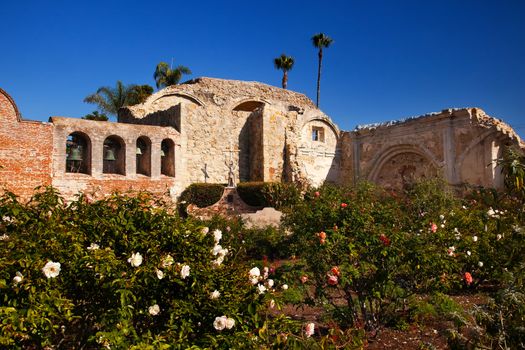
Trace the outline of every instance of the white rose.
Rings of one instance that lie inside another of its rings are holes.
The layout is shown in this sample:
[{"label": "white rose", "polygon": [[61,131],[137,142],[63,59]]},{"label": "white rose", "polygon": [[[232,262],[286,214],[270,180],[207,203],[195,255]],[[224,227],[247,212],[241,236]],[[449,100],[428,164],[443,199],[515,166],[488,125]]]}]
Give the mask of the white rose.
[{"label": "white rose", "polygon": [[215,245],[212,251],[213,255],[215,256],[221,252],[222,250],[222,246],[217,244],[218,245]]},{"label": "white rose", "polygon": [[268,287],[271,288],[274,286],[274,282],[273,279],[268,279],[267,282]]},{"label": "white rose", "polygon": [[210,292],[210,299],[216,299],[220,297],[220,292],[218,290],[214,290],[211,294]]},{"label": "white rose", "polygon": [[283,290],[287,290],[288,289],[288,285],[287,284],[283,284],[282,287]]},{"label": "white rose", "polygon": [[469,251],[466,252],[468,256],[471,256],[471,252]]},{"label": "white rose", "polygon": [[60,272],[61,268],[61,263],[57,262],[48,261],[44,267],[43,266],[42,270],[44,274],[47,278],[54,278],[58,276]]},{"label": "white rose", "polygon": [[269,268],[265,266],[263,269],[263,278],[266,279],[268,278],[269,270]]},{"label": "white rose", "polygon": [[141,265],[143,260],[143,258],[141,254],[137,252],[138,253],[132,253],[131,257],[127,260],[133,267],[137,267]]},{"label": "white rose", "polygon": [[181,269],[181,275],[182,279],[183,279],[187,278],[190,274],[190,267],[187,265],[183,265]]},{"label": "white rose", "polygon": [[271,299],[269,303],[269,306],[272,310],[275,306],[275,300],[273,299]]},{"label": "white rose", "polygon": [[502,239],[502,235],[501,234],[497,234],[496,239],[498,240]]},{"label": "white rose", "polygon": [[260,280],[256,277],[252,277],[250,280],[251,284],[254,285],[258,283],[259,281]]},{"label": "white rose", "polygon": [[23,279],[23,275],[19,272],[16,272],[16,276],[13,278],[13,282],[16,284],[20,283],[20,281],[21,283]]},{"label": "white rose", "polygon": [[225,324],[227,329],[231,329],[233,328],[235,324],[235,320],[232,318],[226,318],[226,324]]},{"label": "white rose", "polygon": [[477,236],[473,236],[473,242],[477,242],[478,238]]},{"label": "white rose", "polygon": [[215,242],[217,243],[221,240],[222,236],[222,231],[218,229],[217,229],[213,231],[213,234]]},{"label": "white rose", "polygon": [[222,316],[220,317],[216,317],[213,323],[213,327],[217,330],[219,331],[223,330],[226,326],[227,319],[226,316]]},{"label": "white rose", "polygon": [[156,275],[159,280],[163,279],[164,278],[164,274],[163,271],[162,271],[158,269],[156,269]]},{"label": "white rose", "polygon": [[249,272],[250,277],[259,277],[260,275],[260,271],[258,267],[253,267],[255,268],[252,268]]},{"label": "white rose", "polygon": [[305,329],[305,333],[307,337],[314,335],[315,331],[315,324],[313,322],[309,322],[311,323],[306,324]]},{"label": "white rose", "polygon": [[155,304],[156,305],[150,306],[148,309],[148,313],[149,311],[150,315],[155,316],[159,314],[160,310],[160,309],[159,305]]},{"label": "white rose", "polygon": [[86,248],[89,250],[98,250],[100,248],[98,244],[94,243],[90,243],[92,244],[88,247]]},{"label": "white rose", "polygon": [[267,288],[264,285],[260,284],[257,286],[259,294],[264,294],[262,293],[266,292]]},{"label": "white rose", "polygon": [[484,265],[482,261],[479,261],[478,264],[479,267],[483,267],[483,265]]}]

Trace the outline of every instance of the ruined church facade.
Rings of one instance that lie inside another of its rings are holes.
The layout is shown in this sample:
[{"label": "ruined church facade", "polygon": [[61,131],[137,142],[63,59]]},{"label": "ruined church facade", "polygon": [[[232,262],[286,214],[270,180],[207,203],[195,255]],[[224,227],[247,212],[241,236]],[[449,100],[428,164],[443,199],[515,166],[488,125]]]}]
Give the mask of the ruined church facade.
[{"label": "ruined church facade", "polygon": [[116,191],[143,190],[170,195],[174,200],[189,184],[197,182],[227,183],[229,168],[233,170],[234,181],[280,181],[319,185],[326,181],[343,184],[351,184],[363,179],[391,188],[398,188],[415,178],[441,176],[452,185],[470,184],[497,188],[502,186],[502,175],[495,162],[506,145],[525,146],[517,134],[504,122],[488,116],[479,108],[446,110],[400,121],[359,127],[352,131],[342,131],[304,95],[259,83],[206,78],[199,78],[183,84],[166,88],[152,95],[142,104],[120,109],[117,123],[58,117],[51,117],[47,123],[22,120],[15,103],[7,93],[0,88],[0,187],[10,190],[23,197],[28,197],[37,185],[54,185],[67,199],[84,192],[102,196]]}]

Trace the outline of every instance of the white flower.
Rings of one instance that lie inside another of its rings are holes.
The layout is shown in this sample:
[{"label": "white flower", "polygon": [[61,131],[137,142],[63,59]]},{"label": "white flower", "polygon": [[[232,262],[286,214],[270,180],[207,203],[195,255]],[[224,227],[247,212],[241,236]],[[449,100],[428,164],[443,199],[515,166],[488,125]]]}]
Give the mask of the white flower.
[{"label": "white flower", "polygon": [[454,251],[455,253],[455,248],[456,247],[453,246],[449,247],[447,252],[449,256],[453,256],[455,255]]},{"label": "white flower", "polygon": [[9,240],[9,236],[6,234],[4,234],[0,236],[0,241],[5,241]]},{"label": "white flower", "polygon": [[222,236],[222,231],[218,229],[217,229],[213,231],[213,234],[215,242],[217,243],[221,240]]},{"label": "white flower", "polygon": [[181,275],[182,279],[183,279],[187,278],[190,274],[190,267],[187,265],[183,265],[181,269]]},{"label": "white flower", "polygon": [[217,244],[218,245],[215,245],[212,251],[213,255],[215,256],[220,253],[223,249],[222,250],[222,246]]},{"label": "white flower", "polygon": [[19,272],[16,272],[16,276],[13,278],[13,282],[16,284],[20,283],[20,281],[21,283],[23,279],[23,275]]},{"label": "white flower", "polygon": [[204,227],[203,229],[202,227],[202,231],[201,229],[202,234],[206,235],[209,231],[209,227]]},{"label": "white flower", "polygon": [[160,309],[159,305],[155,304],[155,305],[149,307],[148,310],[149,314],[153,316],[159,315]]},{"label": "white flower", "polygon": [[47,278],[54,278],[58,276],[60,272],[61,268],[61,263],[57,262],[48,261],[44,267],[43,266],[42,270],[44,274]]},{"label": "white flower", "polygon": [[143,258],[141,254],[137,252],[138,253],[132,253],[131,257],[127,260],[133,267],[137,267],[141,265],[143,260]]},{"label": "white flower", "polygon": [[163,279],[164,278],[164,274],[162,270],[156,269],[156,275],[159,280]]},{"label": "white flower", "polygon": [[309,322],[311,323],[306,324],[305,329],[305,334],[308,338],[309,337],[313,335],[314,335],[315,331],[315,324],[313,322]]},{"label": "white flower", "polygon": [[498,240],[502,239],[502,235],[501,234],[497,234],[496,239]]},{"label": "white flower", "polygon": [[442,215],[439,215],[440,220],[442,220],[443,221],[445,217],[443,216],[445,215],[440,214]]},{"label": "white flower", "polygon": [[477,242],[478,238],[477,236],[473,236],[472,240],[473,238],[473,242]]},{"label": "white flower", "polygon": [[483,267],[483,265],[484,265],[482,261],[479,261],[478,264],[479,267]]},{"label": "white flower", "polygon": [[252,268],[249,272],[250,277],[259,277],[260,275],[260,271],[258,267],[253,267],[255,268]]},{"label": "white flower", "polygon": [[9,222],[9,223],[14,221],[13,220],[10,216],[3,216],[2,219],[2,221]]},{"label": "white flower", "polygon": [[441,224],[440,227],[443,228],[446,226],[443,224]]},{"label": "white flower", "polygon": [[168,254],[162,259],[161,263],[161,267],[166,268],[170,266],[174,263],[174,260],[172,256]]},{"label": "white flower", "polygon": [[219,331],[223,330],[226,326],[227,318],[226,316],[219,316],[221,317],[216,317],[213,323],[213,327],[217,330]]},{"label": "white flower", "polygon": [[91,243],[89,247],[86,248],[89,250],[98,250],[100,248],[98,244],[94,243]]},{"label": "white flower", "polygon": [[272,310],[275,306],[275,300],[273,299],[271,299],[269,303],[269,306]]},{"label": "white flower", "polygon": [[268,279],[267,282],[268,287],[271,288],[273,287],[274,283],[273,279]]},{"label": "white flower", "polygon": [[213,266],[217,267],[221,265],[224,259],[224,257],[222,256],[218,256],[218,258],[213,261],[212,262]]},{"label": "white flower", "polygon": [[469,251],[468,251],[465,253],[469,256],[471,256],[471,252]]},{"label": "white flower", "polygon": [[264,285],[260,284],[257,287],[259,294],[263,294],[267,289]]},{"label": "white flower", "polygon": [[220,292],[218,290],[214,290],[211,294],[210,292],[210,299],[218,299],[220,296]]},{"label": "white flower", "polygon": [[226,318],[226,324],[225,324],[227,329],[231,329],[233,328],[235,324],[235,320],[232,318]]},{"label": "white flower", "polygon": [[268,278],[269,270],[269,269],[266,265],[263,269],[263,278],[266,279]]},{"label": "white flower", "polygon": [[288,289],[288,285],[287,284],[283,284],[282,287],[283,290],[287,290]]}]

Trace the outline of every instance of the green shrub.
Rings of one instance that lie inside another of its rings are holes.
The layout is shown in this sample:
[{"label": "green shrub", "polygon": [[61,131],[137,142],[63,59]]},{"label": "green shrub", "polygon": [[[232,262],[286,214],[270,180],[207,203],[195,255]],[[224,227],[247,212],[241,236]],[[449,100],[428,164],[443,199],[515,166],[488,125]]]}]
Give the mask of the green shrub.
[{"label": "green shrub", "polygon": [[270,206],[263,192],[264,186],[265,188],[266,183],[262,182],[242,182],[237,185],[237,191],[242,200],[247,204],[251,206],[258,207],[266,207]]},{"label": "green shrub", "polygon": [[[91,204],[83,197],[66,205],[53,189],[47,189],[35,195],[28,205],[21,205],[11,193],[0,198],[0,346],[12,348],[41,348],[45,347],[138,349],[147,348],[258,348],[267,342],[281,341],[286,347],[286,339],[301,340],[301,323],[289,320],[266,318],[266,309],[270,299],[278,299],[280,286],[276,280],[274,289],[263,276],[253,286],[248,273],[253,266],[243,256],[240,243],[229,245],[230,239],[199,221],[180,219],[148,194],[129,197],[115,195]],[[265,325],[265,339],[253,337]],[[258,285],[267,285],[267,290],[262,294]],[[220,293],[216,299],[212,297],[214,290]],[[234,327],[223,328],[225,321]]]},{"label": "green shrub", "polygon": [[224,192],[224,186],[221,184],[195,183],[187,187],[181,194],[178,200],[179,213],[186,216],[186,209],[189,204],[195,204],[197,207],[202,208],[210,206],[219,201],[222,196]]},{"label": "green shrub", "polygon": [[283,209],[290,208],[301,200],[301,192],[295,184],[288,183],[266,182],[246,182],[238,184],[237,189],[240,197],[249,205],[257,207],[273,207],[279,209]]}]

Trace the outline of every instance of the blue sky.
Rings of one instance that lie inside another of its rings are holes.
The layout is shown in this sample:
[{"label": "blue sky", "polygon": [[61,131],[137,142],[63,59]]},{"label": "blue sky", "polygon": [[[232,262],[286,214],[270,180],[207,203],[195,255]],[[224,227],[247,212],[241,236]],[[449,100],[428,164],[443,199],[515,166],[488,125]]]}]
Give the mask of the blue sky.
[{"label": "blue sky", "polygon": [[293,56],[296,62],[289,76],[288,88],[315,99],[317,52],[309,40],[314,33],[323,32],[335,39],[334,45],[325,51],[321,93],[321,107],[343,130],[351,130],[358,124],[384,121],[433,112],[452,107],[476,106],[514,126],[521,135],[525,135],[525,6],[524,0],[424,0],[272,1],[97,1],[7,1],[2,4],[0,15],[1,48],[0,55],[0,87],[13,96],[25,119],[46,120],[52,115],[80,117],[94,110],[95,106],[83,103],[83,98],[102,86],[114,86],[117,80],[130,83],[155,85],[152,76],[156,63],[163,61],[189,66],[194,73],[183,80],[201,76],[254,81],[280,86],[281,73],[273,68],[273,59],[283,53]]}]

